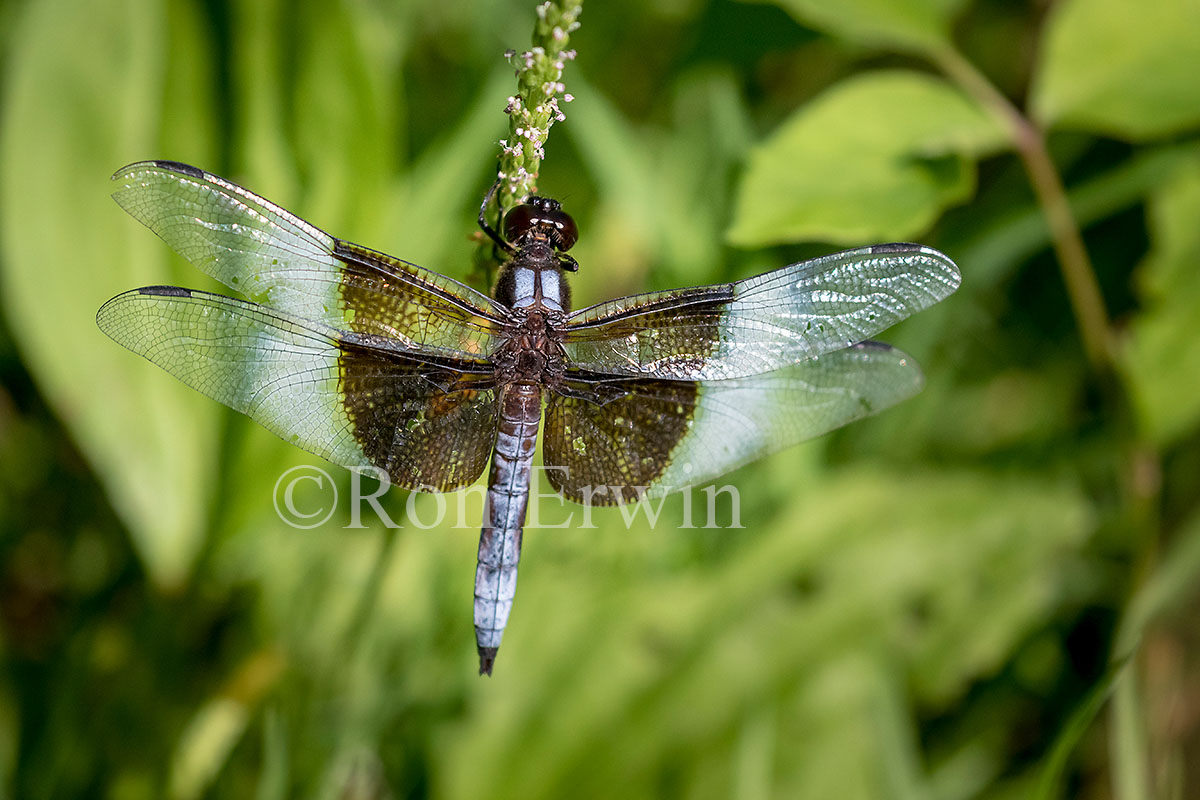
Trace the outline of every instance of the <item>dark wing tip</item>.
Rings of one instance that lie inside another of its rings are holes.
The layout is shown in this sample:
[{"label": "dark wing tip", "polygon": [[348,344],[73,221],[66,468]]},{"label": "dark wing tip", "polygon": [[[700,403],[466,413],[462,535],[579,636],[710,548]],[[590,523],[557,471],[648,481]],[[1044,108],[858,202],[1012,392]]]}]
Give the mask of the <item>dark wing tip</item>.
[{"label": "dark wing tip", "polygon": [[160,285],[142,287],[136,290],[139,294],[156,296],[179,297],[191,297],[193,293],[189,289],[174,286]]},{"label": "dark wing tip", "polygon": [[869,249],[872,254],[902,253],[909,252],[916,252],[925,249],[923,245],[909,242],[895,242],[873,245]]},{"label": "dark wing tip", "polygon": [[480,667],[479,668],[479,674],[484,675],[491,676],[498,651],[497,647],[479,647],[478,650]]},{"label": "dark wing tip", "polygon": [[154,160],[149,163],[164,169],[181,173],[193,178],[201,178],[205,175],[204,171],[194,166],[180,162],[168,160]]},{"label": "dark wing tip", "polygon": [[168,160],[153,159],[129,164],[115,172],[110,178],[114,180],[118,179],[139,168],[154,167],[182,174],[192,178],[199,179],[204,177],[206,173],[197,167],[180,162]]},{"label": "dark wing tip", "polygon": [[144,295],[162,297],[193,297],[193,291],[180,287],[159,285],[157,286],[148,286],[130,290],[112,297],[99,308],[96,315],[96,324],[108,334],[112,313],[127,302],[131,296]]}]

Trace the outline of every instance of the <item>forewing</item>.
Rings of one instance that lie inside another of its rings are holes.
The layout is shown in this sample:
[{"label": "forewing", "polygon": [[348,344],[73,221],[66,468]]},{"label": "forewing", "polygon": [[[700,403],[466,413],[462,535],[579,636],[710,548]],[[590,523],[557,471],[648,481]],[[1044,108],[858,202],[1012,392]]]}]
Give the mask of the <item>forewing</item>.
[{"label": "forewing", "polygon": [[903,352],[877,342],[864,342],[846,349],[832,352],[762,375],[719,381],[669,381],[654,379],[619,379],[593,383],[582,380],[567,383],[571,396],[553,395],[547,407],[545,423],[544,458],[548,480],[569,499],[600,506],[636,500],[642,492],[652,497],[703,483],[751,461],[875,413],[915,394],[923,383],[918,366]]},{"label": "forewing", "polygon": [[255,302],[338,329],[393,338],[412,348],[433,352],[484,355],[491,352],[496,327],[503,312],[489,297],[430,270],[336,239],[272,203],[239,186],[197,168],[175,162],[149,161],[129,165],[112,176],[119,186],[112,196],[123,208],[201,270]]},{"label": "forewing", "polygon": [[373,346],[371,337],[347,334],[240,300],[174,287],[148,287],[116,296],[101,308],[96,318],[102,332],[204,394],[243,413],[287,441],[345,467],[375,466],[387,471],[394,485],[428,491],[448,491],[473,483],[486,467],[495,433],[496,402],[489,372],[460,371],[453,363],[419,359],[409,353]]},{"label": "forewing", "polygon": [[776,271],[734,283],[629,296],[583,309],[571,316],[564,347],[572,366],[600,373],[685,380],[729,379],[764,373],[861,342],[951,294],[961,283],[957,267],[946,255],[926,246],[900,243],[856,249],[792,265]]}]

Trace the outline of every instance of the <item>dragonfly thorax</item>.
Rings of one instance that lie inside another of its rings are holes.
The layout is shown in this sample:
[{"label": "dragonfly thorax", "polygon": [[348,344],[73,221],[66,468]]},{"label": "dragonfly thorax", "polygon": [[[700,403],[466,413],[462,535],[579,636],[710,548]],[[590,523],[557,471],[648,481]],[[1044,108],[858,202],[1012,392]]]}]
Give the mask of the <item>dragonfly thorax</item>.
[{"label": "dragonfly thorax", "polygon": [[518,309],[514,315],[517,328],[492,355],[497,382],[501,384],[510,383],[539,384],[553,389],[561,382],[565,374],[565,355],[562,343],[562,315],[557,312],[535,308],[528,311]]}]

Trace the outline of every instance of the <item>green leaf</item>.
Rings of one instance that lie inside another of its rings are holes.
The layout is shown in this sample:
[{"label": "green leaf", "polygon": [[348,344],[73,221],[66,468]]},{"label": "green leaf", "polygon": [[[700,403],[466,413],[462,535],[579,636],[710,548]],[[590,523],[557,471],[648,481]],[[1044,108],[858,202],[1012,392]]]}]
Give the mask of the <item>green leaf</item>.
[{"label": "green leaf", "polygon": [[1200,421],[1200,395],[1195,391],[1200,375],[1200,340],[1195,336],[1196,309],[1200,307],[1200,272],[1196,268],[1195,255],[1200,246],[1200,156],[1181,167],[1150,199],[1147,212],[1153,249],[1139,268],[1138,283],[1144,309],[1131,321],[1125,361],[1140,422],[1147,433],[1158,445],[1166,445],[1190,433]]},{"label": "green leaf", "polygon": [[[109,297],[133,286],[170,282],[170,254],[160,241],[121,212],[109,198],[108,175],[126,162],[162,154],[202,155],[192,140],[213,115],[200,74],[211,75],[208,44],[196,41],[203,31],[182,2],[168,8],[156,2],[90,3],[85,0],[58,0],[27,5],[14,35],[0,153],[0,226],[3,230],[2,299],[25,364],[94,467],[129,529],[148,572],[160,586],[175,586],[185,579],[203,539],[213,463],[212,446],[221,409],[108,340],[95,328],[95,311]],[[167,68],[168,51],[190,53],[195,69]],[[175,123],[162,129],[163,103],[168,102]],[[186,134],[188,149],[176,149]]]},{"label": "green leaf", "polygon": [[950,23],[954,14],[962,4],[962,0],[846,0],[836,3],[823,2],[819,0],[774,0],[801,23],[862,44],[895,48],[908,51],[926,52],[949,43]]},{"label": "green leaf", "polygon": [[749,247],[788,241],[819,240],[844,243],[911,238],[928,228],[944,209],[971,196],[975,183],[974,158],[1002,147],[1008,139],[1001,125],[961,92],[938,78],[910,71],[883,71],[865,74],[839,84],[800,110],[766,141],[752,151],[728,239],[735,244]]},{"label": "green leaf", "polygon": [[1042,125],[1085,130],[1136,140],[1169,135],[1200,123],[1200,83],[1195,74],[1200,61],[1200,6],[1190,0],[1068,0],[1056,6],[1046,28],[1042,59],[1034,83],[1031,108]]},{"label": "green leaf", "polygon": [[255,800],[286,800],[288,793],[289,744],[286,724],[276,709],[270,708],[263,716],[262,768],[259,773],[255,796]]},{"label": "green leaf", "polygon": [[245,731],[249,718],[249,711],[245,705],[232,698],[220,696],[205,703],[187,725],[176,748],[171,766],[168,795],[175,800],[190,800],[201,796],[210,786],[215,777],[228,760],[230,753]]}]

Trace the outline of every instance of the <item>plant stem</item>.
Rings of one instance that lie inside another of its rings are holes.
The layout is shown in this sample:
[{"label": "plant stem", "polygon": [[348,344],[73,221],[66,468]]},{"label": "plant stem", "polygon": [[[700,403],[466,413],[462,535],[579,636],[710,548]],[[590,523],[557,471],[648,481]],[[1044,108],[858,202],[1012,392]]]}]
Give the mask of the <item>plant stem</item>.
[{"label": "plant stem", "polygon": [[523,53],[509,53],[509,60],[517,69],[518,92],[510,97],[506,111],[510,116],[509,138],[503,142],[498,175],[502,182],[497,194],[500,207],[507,209],[524,197],[536,191],[536,182],[550,128],[555,122],[566,119],[558,104],[560,96],[566,103],[572,99],[561,80],[566,61],[574,58],[574,51],[567,49],[570,34],[579,27],[578,19],[583,0],[548,0],[537,7],[537,16],[531,49]]},{"label": "plant stem", "polygon": [[[583,0],[547,0],[536,7],[537,16],[530,50],[520,53],[509,51],[506,55],[516,69],[518,91],[508,98],[506,110],[510,117],[510,131],[507,139],[501,142],[498,172],[499,185],[495,194],[497,208],[494,219],[499,220],[505,211],[537,190],[536,184],[547,138],[553,123],[566,119],[558,101],[569,102],[574,98],[566,93],[562,78],[566,61],[573,59],[575,54],[568,46],[571,33],[578,29]],[[476,252],[474,281],[490,285],[491,243],[484,239]]]},{"label": "plant stem", "polygon": [[1014,147],[1023,162],[1035,194],[1049,225],[1051,237],[1086,355],[1093,368],[1102,373],[1112,373],[1116,368],[1109,317],[1078,226],[1072,214],[1064,187],[1047,149],[1043,132],[1019,111],[972,63],[950,46],[933,52],[932,57],[941,69],[986,108],[1003,120],[1011,130]]}]

